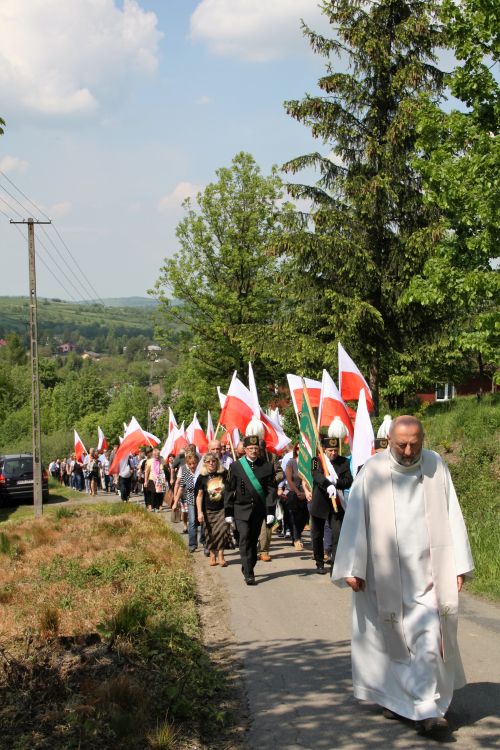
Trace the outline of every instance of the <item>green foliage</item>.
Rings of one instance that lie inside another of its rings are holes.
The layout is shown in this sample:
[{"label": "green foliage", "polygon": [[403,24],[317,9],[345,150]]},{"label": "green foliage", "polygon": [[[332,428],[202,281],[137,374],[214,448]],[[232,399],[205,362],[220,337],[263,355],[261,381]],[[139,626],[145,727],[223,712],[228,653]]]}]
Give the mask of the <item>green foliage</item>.
[{"label": "green foliage", "polygon": [[[294,219],[290,206],[282,204],[282,185],[274,168],[270,176],[264,177],[250,154],[240,153],[234,157],[230,168],[217,169],[217,182],[210,184],[197,198],[197,209],[188,200],[185,204],[187,215],[178,225],[177,232],[180,248],[173,258],[166,260],[154,290],[160,301],[163,320],[158,330],[163,342],[180,350],[180,359],[172,389],[177,392],[181,410],[190,409],[195,401],[199,412],[218,403],[213,384],[228,382],[234,369],[245,370],[248,360],[254,361],[257,379],[268,380],[270,373],[261,356],[265,332],[273,326],[276,306],[280,296],[279,273],[280,265],[275,252],[276,245]],[[182,324],[183,330],[171,327],[173,323]]]},{"label": "green foliage", "polygon": [[[83,305],[56,300],[38,299],[38,332],[40,344],[48,348],[50,354],[56,354],[58,345],[69,342],[75,346],[80,354],[85,350],[111,354],[121,353],[122,347],[126,345],[129,338],[143,335],[151,344],[153,337],[153,324],[154,308],[138,306],[128,308],[124,299],[121,306]],[[0,338],[13,331],[20,337],[24,346],[28,348],[27,325],[29,319],[28,298],[0,297]]]},{"label": "green foliage", "polygon": [[3,135],[4,133],[4,128],[6,124],[2,117],[1,119],[0,117],[0,135]]},{"label": "green foliage", "polygon": [[448,328],[439,343],[442,350],[478,353],[484,362],[498,365],[498,353],[500,349],[500,319],[498,308],[500,289],[498,270],[490,262],[497,256],[500,237],[498,170],[500,162],[500,145],[498,134],[500,123],[500,88],[491,70],[491,59],[498,64],[500,47],[500,7],[488,0],[471,0],[458,4],[448,0],[443,4],[442,16],[446,26],[447,38],[461,64],[446,78],[451,92],[465,107],[444,112],[433,101],[424,100],[418,127],[420,156],[416,163],[423,176],[427,204],[439,210],[438,218],[423,236],[417,237],[416,241],[426,243],[429,248],[429,258],[421,272],[413,279],[406,299],[420,302],[432,316],[435,310],[445,308],[448,316]]}]

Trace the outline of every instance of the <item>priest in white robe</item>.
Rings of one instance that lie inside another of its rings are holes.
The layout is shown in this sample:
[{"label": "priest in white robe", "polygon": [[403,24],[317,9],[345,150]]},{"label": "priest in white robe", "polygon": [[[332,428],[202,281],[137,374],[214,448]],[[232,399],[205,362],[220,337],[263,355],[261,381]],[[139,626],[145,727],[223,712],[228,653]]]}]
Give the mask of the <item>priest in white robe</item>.
[{"label": "priest in white robe", "polygon": [[359,699],[376,703],[383,707],[386,718],[404,717],[416,721],[419,731],[430,732],[447,727],[445,715],[455,689],[466,684],[457,642],[458,596],[465,577],[471,574],[473,563],[465,525],[448,469],[437,453],[423,449],[423,427],[415,417],[403,416],[394,420],[391,426],[388,449],[371,457],[358,474],[351,489],[331,580],[353,588],[352,667],[354,694]]}]

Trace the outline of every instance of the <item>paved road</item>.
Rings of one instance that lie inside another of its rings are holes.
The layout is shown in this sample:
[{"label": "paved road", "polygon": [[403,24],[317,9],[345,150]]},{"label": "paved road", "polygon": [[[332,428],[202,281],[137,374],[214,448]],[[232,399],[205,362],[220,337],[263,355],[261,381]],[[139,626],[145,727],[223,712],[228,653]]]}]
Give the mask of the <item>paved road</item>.
[{"label": "paved road", "polygon": [[[337,748],[372,750],[380,748],[430,748],[439,744],[434,740],[418,736],[412,724],[384,720],[376,706],[355,702],[351,693],[350,654],[350,590],[342,590],[331,584],[328,576],[315,575],[309,544],[302,553],[296,551],[281,539],[273,538],[271,563],[259,562],[256,571],[257,587],[244,586],[237,551],[227,554],[228,568],[211,568],[212,573],[224,588],[230,605],[230,624],[242,663],[251,720],[247,740],[248,750],[333,750]],[[449,717],[453,731],[443,740],[453,744],[458,749],[500,747],[500,607],[466,594],[462,598],[462,613],[459,636],[463,661],[470,684],[455,693]],[[194,557],[195,565],[207,565],[206,560],[199,551]]]}]

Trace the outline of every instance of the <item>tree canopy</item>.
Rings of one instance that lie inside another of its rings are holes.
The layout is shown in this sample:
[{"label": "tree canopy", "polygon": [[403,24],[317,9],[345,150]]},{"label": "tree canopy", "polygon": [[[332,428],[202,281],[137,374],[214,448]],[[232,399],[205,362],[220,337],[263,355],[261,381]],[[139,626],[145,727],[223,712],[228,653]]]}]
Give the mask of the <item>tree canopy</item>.
[{"label": "tree canopy", "polygon": [[180,403],[180,410],[190,411],[214,405],[217,401],[215,384],[226,385],[235,369],[243,371],[250,359],[255,363],[256,377],[268,380],[272,375],[261,355],[264,334],[274,326],[276,311],[280,304],[280,262],[276,255],[276,245],[296,219],[292,207],[284,203],[282,183],[274,168],[269,176],[262,175],[252,156],[240,152],[233,158],[231,166],[217,170],[217,181],[209,185],[198,195],[195,207],[189,199],[185,204],[186,216],[176,228],[180,249],[172,258],[166,259],[154,291],[161,303],[162,322],[158,334],[169,347],[177,343],[180,358],[177,378],[168,384]]}]

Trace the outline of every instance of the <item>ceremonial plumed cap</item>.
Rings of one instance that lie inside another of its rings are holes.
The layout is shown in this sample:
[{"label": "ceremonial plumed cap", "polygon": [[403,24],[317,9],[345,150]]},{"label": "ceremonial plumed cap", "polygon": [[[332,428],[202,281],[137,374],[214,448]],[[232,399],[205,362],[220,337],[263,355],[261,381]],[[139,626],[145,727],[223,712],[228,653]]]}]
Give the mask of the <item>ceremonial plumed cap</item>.
[{"label": "ceremonial plumed cap", "polygon": [[243,443],[244,447],[253,446],[258,446],[259,444],[259,437],[256,435],[249,435],[244,437]]},{"label": "ceremonial plumed cap", "polygon": [[386,438],[376,438],[374,442],[374,449],[377,450],[386,449],[388,446],[388,439]]},{"label": "ceremonial plumed cap", "polygon": [[334,437],[323,437],[321,441],[322,447],[325,449],[334,449],[338,450],[339,448],[339,439]]}]

